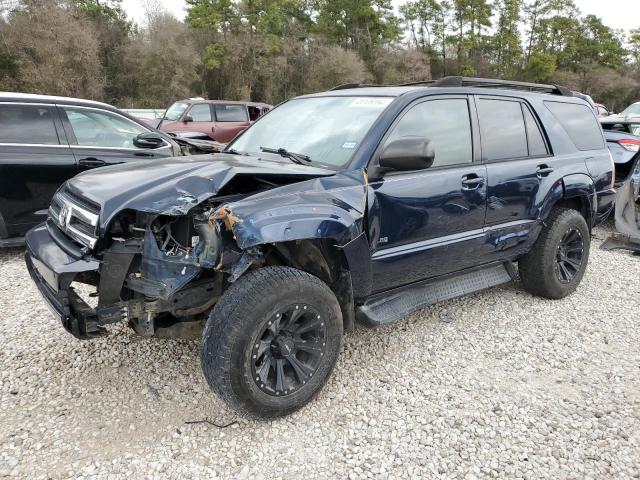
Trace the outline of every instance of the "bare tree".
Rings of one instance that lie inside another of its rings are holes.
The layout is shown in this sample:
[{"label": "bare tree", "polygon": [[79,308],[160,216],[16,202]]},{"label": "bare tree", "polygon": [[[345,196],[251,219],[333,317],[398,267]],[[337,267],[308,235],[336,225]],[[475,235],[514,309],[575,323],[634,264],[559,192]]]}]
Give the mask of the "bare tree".
[{"label": "bare tree", "polygon": [[22,3],[23,8],[12,10],[9,15],[8,22],[2,29],[3,47],[17,68],[14,76],[1,78],[2,88],[30,92],[83,97],[87,98],[102,99],[104,81],[102,77],[99,55],[99,45],[86,22],[80,21],[69,6],[60,6],[53,2],[41,2],[30,0]]}]

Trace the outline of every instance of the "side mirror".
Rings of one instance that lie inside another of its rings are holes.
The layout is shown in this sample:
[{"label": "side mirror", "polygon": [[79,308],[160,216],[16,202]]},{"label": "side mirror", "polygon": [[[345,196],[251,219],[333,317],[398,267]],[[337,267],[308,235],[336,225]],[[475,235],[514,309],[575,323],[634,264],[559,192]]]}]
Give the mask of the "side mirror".
[{"label": "side mirror", "polygon": [[190,115],[186,115],[183,120],[183,123],[189,123],[194,121],[193,119]]},{"label": "side mirror", "polygon": [[405,171],[425,169],[431,167],[435,158],[435,152],[430,140],[416,136],[400,137],[393,141],[386,146],[380,156],[379,161],[380,167],[401,171]]},{"label": "side mirror", "polygon": [[166,143],[164,139],[158,134],[154,132],[149,132],[140,134],[133,139],[133,143],[135,147],[139,148],[150,149],[154,149],[162,147]]}]

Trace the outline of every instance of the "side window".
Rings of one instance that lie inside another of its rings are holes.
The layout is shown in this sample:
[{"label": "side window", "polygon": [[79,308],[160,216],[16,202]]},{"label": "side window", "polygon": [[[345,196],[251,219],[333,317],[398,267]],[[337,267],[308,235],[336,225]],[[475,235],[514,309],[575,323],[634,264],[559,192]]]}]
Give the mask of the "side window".
[{"label": "side window", "polygon": [[246,106],[241,104],[215,104],[216,120],[220,122],[245,122],[249,120]]},{"label": "side window", "polygon": [[254,121],[258,119],[261,114],[261,110],[259,107],[253,106],[248,106],[249,117],[250,121]]},{"label": "side window", "polygon": [[481,98],[478,102],[478,112],[480,124],[482,147],[482,156],[485,161],[527,157],[528,153],[526,130],[520,102],[516,101],[488,99]]},{"label": "side window", "polygon": [[75,136],[76,142],[70,142],[80,146],[92,146],[110,148],[135,148],[133,144],[133,139],[138,135],[149,130],[125,118],[112,113],[111,112],[89,109],[69,107],[63,107]]},{"label": "side window", "polygon": [[194,104],[187,114],[192,118],[194,122],[212,122],[211,110],[209,104]]},{"label": "side window", "polygon": [[602,130],[591,109],[586,105],[574,103],[568,103],[552,101],[545,101],[545,105],[562,126],[578,150],[584,151],[602,149],[604,145]]},{"label": "side window", "polygon": [[525,120],[527,135],[530,156],[543,156],[549,153],[541,131],[529,108],[523,104],[522,107]]},{"label": "side window", "polygon": [[396,124],[385,143],[387,144],[396,139],[408,136],[421,136],[430,140],[435,152],[435,159],[432,167],[469,163],[473,161],[471,128],[468,103],[466,99],[442,99],[425,101],[414,106]]},{"label": "side window", "polygon": [[26,105],[4,104],[0,104],[0,143],[56,145],[60,144],[53,119],[53,112],[51,107],[34,105]]}]

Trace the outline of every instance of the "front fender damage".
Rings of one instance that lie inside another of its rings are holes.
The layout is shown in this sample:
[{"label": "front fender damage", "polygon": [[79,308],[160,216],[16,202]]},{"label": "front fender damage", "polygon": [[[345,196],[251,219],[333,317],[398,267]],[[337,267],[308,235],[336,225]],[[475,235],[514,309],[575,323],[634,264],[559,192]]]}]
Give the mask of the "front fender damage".
[{"label": "front fender damage", "polygon": [[301,240],[327,240],[341,248],[363,234],[367,199],[367,181],[365,171],[356,171],[334,177],[319,178],[281,188],[278,195],[257,194],[243,200],[226,204],[209,212],[209,226],[218,221],[221,231],[231,235],[232,241],[223,241],[224,246],[216,269],[230,274],[230,281],[234,281],[252,265],[262,259],[262,246]]}]

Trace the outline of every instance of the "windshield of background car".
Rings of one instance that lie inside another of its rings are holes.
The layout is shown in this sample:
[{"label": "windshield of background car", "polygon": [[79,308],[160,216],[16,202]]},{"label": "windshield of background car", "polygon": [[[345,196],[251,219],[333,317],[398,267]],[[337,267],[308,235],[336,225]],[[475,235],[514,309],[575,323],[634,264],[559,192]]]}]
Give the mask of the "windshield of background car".
[{"label": "windshield of background car", "polygon": [[176,102],[168,108],[165,114],[164,119],[172,121],[177,121],[188,107],[187,103]]},{"label": "windshield of background car", "polygon": [[248,129],[230,147],[240,153],[258,154],[263,155],[260,147],[283,148],[291,152],[307,155],[313,162],[333,167],[344,166],[348,161],[372,125],[393,98],[389,97],[355,97],[338,96],[334,97],[315,97],[294,99],[285,103],[271,111],[263,118]]},{"label": "windshield of background car", "polygon": [[639,115],[640,117],[640,103],[636,103],[632,105],[623,110],[622,115]]}]

